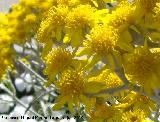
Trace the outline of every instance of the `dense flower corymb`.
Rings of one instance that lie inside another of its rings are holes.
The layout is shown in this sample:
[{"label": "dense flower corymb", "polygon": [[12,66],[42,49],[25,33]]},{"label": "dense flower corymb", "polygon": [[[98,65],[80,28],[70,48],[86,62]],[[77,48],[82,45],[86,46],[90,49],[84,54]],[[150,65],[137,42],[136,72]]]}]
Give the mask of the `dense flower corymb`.
[{"label": "dense flower corymb", "polygon": [[[158,96],[157,92],[160,87],[159,76],[160,78],[160,35],[159,37],[160,28],[160,0],[31,0],[21,0],[17,5],[13,5],[9,12],[5,14],[0,14],[0,61],[1,59],[0,78],[3,75],[6,68],[11,65],[12,52],[11,47],[14,43],[21,43],[28,41],[31,41],[24,44],[24,50],[18,52],[22,52],[25,54],[16,55],[18,58],[23,56],[30,59],[30,55],[28,56],[29,49],[33,47],[33,51],[35,55],[33,57],[41,56],[46,66],[43,73],[47,78],[45,80],[33,71],[35,67],[37,72],[37,65],[31,70],[24,65],[25,68],[42,81],[46,81],[44,85],[54,90],[54,95],[47,92],[48,99],[45,95],[45,101],[52,102],[52,97],[55,102],[53,109],[56,110],[61,108],[66,111],[78,115],[84,112],[88,121],[95,122],[150,122],[145,118],[149,118],[153,111],[156,111],[160,100]],[[44,46],[42,50],[41,45],[36,46],[36,39]],[[33,87],[34,90],[42,86],[37,82],[38,87]],[[159,119],[155,118],[158,114],[158,110],[154,119]],[[34,64],[39,62],[40,61],[31,63]],[[45,87],[41,87],[46,91]],[[21,62],[17,64],[18,66]]]}]

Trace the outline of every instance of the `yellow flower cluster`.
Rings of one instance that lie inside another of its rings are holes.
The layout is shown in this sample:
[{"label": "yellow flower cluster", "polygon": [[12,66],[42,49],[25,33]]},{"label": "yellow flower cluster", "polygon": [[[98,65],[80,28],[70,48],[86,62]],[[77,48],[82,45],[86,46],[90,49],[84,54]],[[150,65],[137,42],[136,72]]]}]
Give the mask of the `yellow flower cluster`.
[{"label": "yellow flower cluster", "polygon": [[1,61],[0,66],[1,64],[0,73],[0,77],[4,74],[5,70],[8,66],[11,66],[12,59],[10,59],[14,56],[12,56],[13,52],[12,47],[13,43],[23,43],[30,39],[34,37],[35,33],[36,33],[38,28],[41,21],[44,17],[46,12],[49,8],[55,4],[57,4],[57,2],[53,0],[34,0],[30,1],[24,0],[20,0],[18,4],[13,5],[10,9],[8,13],[0,13],[0,56]]},{"label": "yellow flower cluster", "polygon": [[2,62],[0,62],[1,67],[0,72],[0,76],[4,73],[4,69],[10,64],[12,52],[10,46],[14,43],[21,43],[33,38],[38,40],[44,47],[42,51],[42,58],[44,61],[46,66],[43,73],[48,76],[47,82],[45,82],[45,86],[51,86],[53,83],[59,96],[56,100],[53,109],[59,109],[66,103],[70,112],[75,113],[76,111],[80,112],[80,107],[83,106],[89,121],[94,122],[101,122],[105,121],[110,122],[145,122],[152,112],[156,110],[156,106],[159,101],[155,97],[155,90],[160,88],[160,83],[159,79],[160,73],[160,28],[160,0],[134,0],[130,1],[126,0],[31,0],[20,0],[20,2],[12,7],[9,13],[5,14],[0,14],[0,42],[0,55]]},{"label": "yellow flower cluster", "polygon": [[8,35],[11,36],[12,40],[16,42],[17,43],[21,43],[27,41],[25,40],[32,38],[29,36],[33,36],[33,33],[37,33],[36,32],[39,26],[39,24],[45,15],[46,11],[53,5],[55,4],[55,2],[51,0],[34,0],[30,1],[24,0],[20,0],[18,4],[13,5],[10,9],[10,11],[7,15],[7,16],[9,23],[7,29],[8,27]]},{"label": "yellow flower cluster", "polygon": [[34,0],[30,1],[24,0],[19,0],[19,3],[12,6],[9,11],[8,13],[0,13],[0,51],[1,63],[0,76],[2,76],[7,66],[11,66],[12,59],[11,58],[13,53],[12,46],[14,43],[18,43],[22,44],[34,37],[35,33],[36,33],[38,28],[41,21],[45,16],[46,10],[47,12],[49,8],[54,5],[57,4],[57,1],[51,0]]},{"label": "yellow flower cluster", "polygon": [[[92,0],[88,1],[78,0],[59,0],[56,5],[52,6],[48,13],[46,18],[41,23],[37,35],[39,42],[45,44],[43,51],[44,55],[42,56],[46,64],[46,68],[44,72],[48,77],[47,86],[53,84],[57,87],[57,92],[60,94],[56,101],[56,104],[52,107],[55,109],[60,109],[66,102],[69,109],[73,114],[77,108],[79,110],[81,104],[85,105],[85,110],[88,116],[88,121],[99,122],[103,121],[112,122],[130,122],[137,121],[135,122],[150,121],[145,119],[151,114],[151,110],[156,110],[156,101],[149,99],[153,95],[155,89],[160,88],[160,84],[158,80],[160,62],[158,50],[152,49],[151,48],[149,43],[157,42],[154,37],[154,30],[158,30],[159,12],[160,10],[158,0],[151,1],[139,0],[130,1],[124,0],[117,1],[117,5],[110,9],[104,7],[107,2],[111,3],[116,1],[97,1]],[[135,38],[139,35],[142,36],[140,41]],[[133,88],[140,87],[139,94],[137,90]],[[120,72],[122,68],[125,72]],[[140,94],[143,90],[144,94]],[[151,25],[155,25],[152,28]],[[153,31],[149,29],[154,29]]]},{"label": "yellow flower cluster", "polygon": [[11,60],[12,52],[10,38],[8,34],[7,35],[7,31],[6,27],[8,24],[9,23],[5,14],[1,13],[0,14],[0,19],[1,17],[0,22],[0,61],[1,59],[0,66],[1,64],[0,73],[0,78],[1,78],[3,74],[4,74],[6,69],[7,69],[7,67],[11,66]]}]

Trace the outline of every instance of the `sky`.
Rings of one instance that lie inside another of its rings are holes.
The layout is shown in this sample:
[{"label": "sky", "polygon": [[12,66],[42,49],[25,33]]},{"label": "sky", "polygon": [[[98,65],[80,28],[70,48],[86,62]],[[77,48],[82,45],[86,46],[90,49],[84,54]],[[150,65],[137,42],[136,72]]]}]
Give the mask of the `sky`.
[{"label": "sky", "polygon": [[19,0],[0,0],[0,12],[7,12],[10,7]]}]

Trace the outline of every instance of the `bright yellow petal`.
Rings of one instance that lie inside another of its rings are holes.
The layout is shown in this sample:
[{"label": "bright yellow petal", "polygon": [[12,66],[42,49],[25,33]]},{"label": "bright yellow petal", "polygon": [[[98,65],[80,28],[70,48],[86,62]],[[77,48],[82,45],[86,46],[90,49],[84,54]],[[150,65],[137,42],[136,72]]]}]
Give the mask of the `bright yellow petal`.
[{"label": "bright yellow petal", "polygon": [[71,38],[71,46],[74,47],[80,46],[82,42],[83,38],[82,34],[82,30],[81,29],[78,31],[72,33],[74,33]]},{"label": "bright yellow petal", "polygon": [[68,108],[71,113],[74,113],[75,111],[73,106],[73,102],[71,98],[68,102],[67,100],[68,106]]},{"label": "bright yellow petal", "polygon": [[76,55],[77,56],[81,56],[91,54],[91,50],[87,48],[83,48],[85,47],[82,48],[77,50]]},{"label": "bright yellow petal", "polygon": [[98,56],[93,56],[93,58],[88,60],[88,64],[87,65],[84,69],[86,70],[87,69],[93,68],[93,66],[97,63],[98,63],[99,60],[100,62],[100,57]]},{"label": "bright yellow petal", "polygon": [[86,83],[85,89],[84,92],[87,93],[92,93],[90,94],[94,93],[97,93],[105,87],[105,81],[104,83],[102,82],[95,82],[94,81]]},{"label": "bright yellow petal", "polygon": [[115,64],[114,59],[113,61],[113,56],[110,54],[106,56],[107,62],[108,67],[113,71],[114,71],[116,67]]},{"label": "bright yellow petal", "polygon": [[53,44],[53,43],[50,39],[45,45],[42,51],[42,57],[45,57],[49,52],[52,48]]},{"label": "bright yellow petal", "polygon": [[67,33],[64,37],[63,42],[64,43],[69,43],[71,39],[71,35]]},{"label": "bright yellow petal", "polygon": [[58,27],[56,30],[56,38],[59,42],[61,40],[62,36],[62,27]]}]

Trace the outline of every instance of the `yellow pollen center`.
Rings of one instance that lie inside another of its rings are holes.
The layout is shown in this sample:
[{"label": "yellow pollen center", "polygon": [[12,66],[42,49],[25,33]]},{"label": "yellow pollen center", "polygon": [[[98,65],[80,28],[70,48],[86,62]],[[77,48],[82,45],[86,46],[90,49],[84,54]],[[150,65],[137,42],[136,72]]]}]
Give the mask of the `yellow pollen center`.
[{"label": "yellow pollen center", "polygon": [[45,72],[48,74],[53,74],[58,71],[60,70],[61,71],[63,70],[70,65],[71,65],[72,61],[72,54],[68,51],[62,48],[57,48],[53,49],[45,58],[46,62],[46,68]]},{"label": "yellow pollen center", "polygon": [[93,20],[93,16],[95,9],[88,5],[81,5],[79,6],[69,13],[66,19],[66,27],[73,29],[80,29],[80,28],[82,29],[86,27],[86,26],[90,26],[92,24]]},{"label": "yellow pollen center", "polygon": [[81,71],[72,70],[68,70],[64,72],[63,71],[61,79],[58,82],[58,86],[60,94],[62,94],[64,96],[71,96],[72,98],[77,97],[75,98],[79,97],[80,97],[80,96],[83,92],[84,87],[85,83],[83,76]]}]

